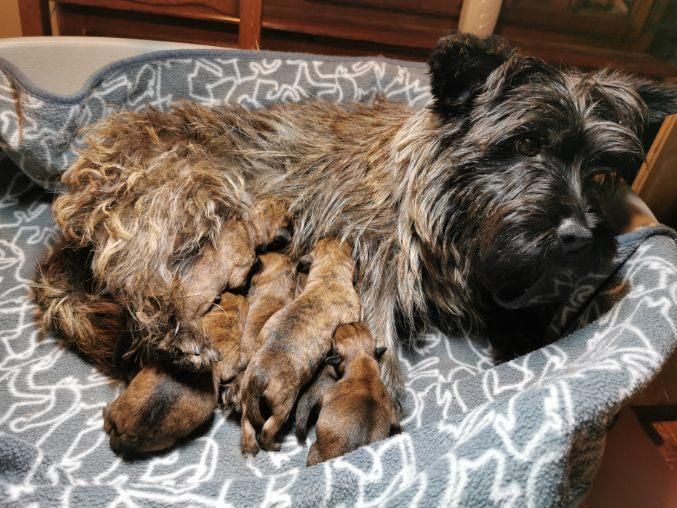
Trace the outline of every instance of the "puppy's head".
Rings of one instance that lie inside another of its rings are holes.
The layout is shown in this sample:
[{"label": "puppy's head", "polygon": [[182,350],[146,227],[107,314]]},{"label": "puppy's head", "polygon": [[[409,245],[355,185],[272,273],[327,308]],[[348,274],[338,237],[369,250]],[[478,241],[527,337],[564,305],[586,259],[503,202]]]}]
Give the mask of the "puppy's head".
[{"label": "puppy's head", "polygon": [[292,236],[292,225],[288,210],[289,203],[285,200],[271,198],[269,199],[263,199],[256,203],[249,218],[250,235],[257,250],[261,252],[280,249],[285,247],[290,243]]},{"label": "puppy's head", "polygon": [[376,346],[376,341],[366,325],[362,322],[340,325],[336,330],[333,337],[334,349],[333,353],[326,362],[335,366],[339,374],[342,374],[346,363],[359,354],[366,354],[374,357],[378,362],[385,351],[385,348]]},{"label": "puppy's head", "polygon": [[439,154],[431,171],[430,185],[421,190],[425,195],[423,215],[430,226],[422,226],[422,236],[467,247],[473,263],[472,273],[498,304],[512,309],[528,305],[543,292],[544,281],[552,281],[555,275],[564,270],[586,273],[600,270],[611,261],[616,249],[614,234],[602,206],[603,195],[612,191],[618,178],[632,179],[643,158],[645,134],[668,113],[677,111],[677,89],[608,71],[585,74],[576,70],[557,68],[537,59],[519,55],[498,37],[481,38],[457,34],[441,39],[430,60],[431,85],[434,98],[432,107],[440,126]]},{"label": "puppy's head", "polygon": [[308,273],[311,277],[344,274],[350,277],[351,282],[354,275],[354,263],[352,257],[352,248],[349,243],[332,238],[326,238],[318,241],[313,247],[310,253],[305,255],[300,258],[297,264],[297,272],[302,273]]},{"label": "puppy's head", "polygon": [[268,252],[258,256],[257,269],[252,278],[252,284],[257,285],[281,277],[292,277],[294,270],[293,264],[289,256],[278,252]]}]

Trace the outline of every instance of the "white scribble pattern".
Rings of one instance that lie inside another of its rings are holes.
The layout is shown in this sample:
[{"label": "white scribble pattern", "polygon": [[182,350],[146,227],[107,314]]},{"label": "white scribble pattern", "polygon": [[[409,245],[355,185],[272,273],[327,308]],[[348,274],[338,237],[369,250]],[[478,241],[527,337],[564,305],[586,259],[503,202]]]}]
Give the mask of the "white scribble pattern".
[{"label": "white scribble pattern", "polygon": [[[677,251],[673,234],[667,229],[653,230],[622,246],[619,256],[620,269],[611,278],[597,277],[579,283],[553,325],[554,331],[576,330],[552,345],[501,366],[492,366],[486,346],[463,338],[447,338],[433,332],[399,353],[408,379],[403,434],[309,470],[304,465],[308,446],[287,435],[280,451],[246,459],[239,454],[239,430],[236,420],[218,414],[208,431],[185,445],[158,456],[131,462],[116,457],[109,449],[102,427],[101,409],[123,389],[50,337],[40,337],[32,321],[33,306],[28,297],[28,285],[35,262],[49,250],[55,234],[47,196],[21,172],[6,171],[0,178],[0,505],[25,506],[32,502],[49,505],[92,504],[114,506],[157,505],[224,506],[356,505],[533,506],[574,505],[590,483],[602,449],[605,429],[620,405],[655,373],[677,342]],[[18,84],[0,64],[0,146],[36,183],[53,188],[59,173],[73,160],[84,127],[120,109],[140,109],[150,104],[163,109],[180,99],[194,99],[210,105],[239,103],[251,108],[315,97],[333,101],[367,101],[378,92],[420,108],[429,101],[425,68],[378,59],[330,59],[321,62],[315,57],[198,52],[140,58],[103,72],[82,95],[69,101],[48,98]],[[22,129],[17,112],[16,87],[21,88]]]}]

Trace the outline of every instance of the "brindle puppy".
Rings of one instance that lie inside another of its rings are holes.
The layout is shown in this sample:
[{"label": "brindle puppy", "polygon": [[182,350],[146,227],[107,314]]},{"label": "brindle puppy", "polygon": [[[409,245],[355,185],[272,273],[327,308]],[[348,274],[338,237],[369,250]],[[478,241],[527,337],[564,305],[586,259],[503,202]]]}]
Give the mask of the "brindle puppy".
[{"label": "brindle puppy", "polygon": [[196,373],[179,371],[161,363],[155,363],[142,367],[124,392],[103,410],[104,429],[110,436],[110,446],[117,453],[145,453],[158,451],[171,447],[180,439],[187,436],[210,420],[217,405],[219,382],[232,381],[238,368],[240,343],[248,302],[241,296],[225,292],[221,297],[221,302],[205,315],[202,321],[206,334],[223,359],[214,366],[211,372]]},{"label": "brindle puppy", "polygon": [[259,350],[263,339],[259,332],[272,315],[295,299],[296,283],[294,279],[294,269],[291,259],[286,255],[274,252],[260,255],[261,270],[252,276],[251,285],[247,297],[249,305],[249,311],[245,325],[240,348],[240,368],[244,369],[255,352]]},{"label": "brindle puppy", "polygon": [[[352,259],[350,246],[335,239],[325,239],[318,241],[311,253],[311,265],[305,287],[301,295],[270,318],[261,331],[262,347],[253,357],[244,375],[241,389],[242,411],[242,450],[246,453],[256,453],[260,447],[269,450],[279,450],[279,444],[275,443],[276,435],[289,416],[300,391],[311,378],[331,348],[331,339],[337,326],[358,320],[360,313],[360,302],[353,285],[354,263]],[[260,437],[257,444],[256,429],[260,430]],[[264,407],[271,413],[264,416]]]},{"label": "brindle puppy", "polygon": [[386,438],[400,430],[396,407],[381,379],[378,361],[384,352],[384,348],[376,348],[376,342],[366,326],[362,322],[338,327],[334,339],[338,356],[334,357],[341,379],[327,391],[322,400],[322,405],[317,424],[317,439],[309,451],[307,465],[311,466],[323,461],[338,457],[367,444]]}]

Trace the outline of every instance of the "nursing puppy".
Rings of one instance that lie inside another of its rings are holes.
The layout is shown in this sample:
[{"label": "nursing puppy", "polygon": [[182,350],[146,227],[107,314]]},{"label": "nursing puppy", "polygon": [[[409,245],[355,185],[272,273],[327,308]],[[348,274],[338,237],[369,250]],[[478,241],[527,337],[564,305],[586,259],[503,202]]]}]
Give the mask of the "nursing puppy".
[{"label": "nursing puppy", "polygon": [[[299,393],[305,384],[309,382],[331,348],[331,339],[338,325],[358,320],[360,315],[360,301],[353,286],[354,268],[350,245],[334,239],[319,240],[311,252],[309,273],[301,295],[272,316],[266,323],[259,334],[263,345],[253,356],[244,374],[241,389],[242,414],[241,427],[243,453],[256,453],[260,446],[267,450],[279,450],[280,446],[275,441],[278,432],[290,415]],[[257,430],[260,434],[257,441]]]},{"label": "nursing puppy", "polygon": [[296,290],[296,282],[294,276],[294,267],[290,258],[286,255],[275,252],[270,252],[259,255],[260,265],[260,270],[253,275],[247,297],[249,305],[249,310],[242,337],[240,353],[240,367],[244,369],[255,352],[259,350],[264,339],[260,332],[263,327],[270,317],[294,299]]},{"label": "nursing puppy", "polygon": [[[221,356],[221,360],[209,371],[196,373],[178,370],[171,365],[156,363],[141,367],[124,392],[103,410],[104,430],[110,435],[110,446],[116,453],[127,454],[149,453],[167,449],[211,420],[218,403],[219,387],[222,383],[232,383],[239,366],[240,340],[247,311],[247,300],[242,296],[229,293],[223,293],[219,304],[214,306],[202,319],[205,333]],[[225,387],[227,393],[230,387]]]},{"label": "nursing puppy", "polygon": [[330,459],[341,456],[369,443],[384,439],[400,431],[396,407],[381,380],[378,361],[383,353],[383,348],[376,348],[376,342],[366,326],[360,323],[356,323],[337,327],[334,339],[337,356],[327,359],[334,364],[341,379],[328,389],[323,396],[316,431],[317,439],[309,451],[307,465],[311,466]]}]

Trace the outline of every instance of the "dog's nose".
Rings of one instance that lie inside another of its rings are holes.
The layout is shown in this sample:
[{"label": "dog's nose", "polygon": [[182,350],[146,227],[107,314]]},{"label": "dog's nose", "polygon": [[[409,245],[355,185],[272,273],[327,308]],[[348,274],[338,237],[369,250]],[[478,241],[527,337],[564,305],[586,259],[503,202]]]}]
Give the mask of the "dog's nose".
[{"label": "dog's nose", "polygon": [[569,218],[562,221],[557,232],[562,244],[562,248],[564,252],[569,253],[577,251],[589,243],[593,240],[593,236],[592,232],[589,228],[574,220]]}]

